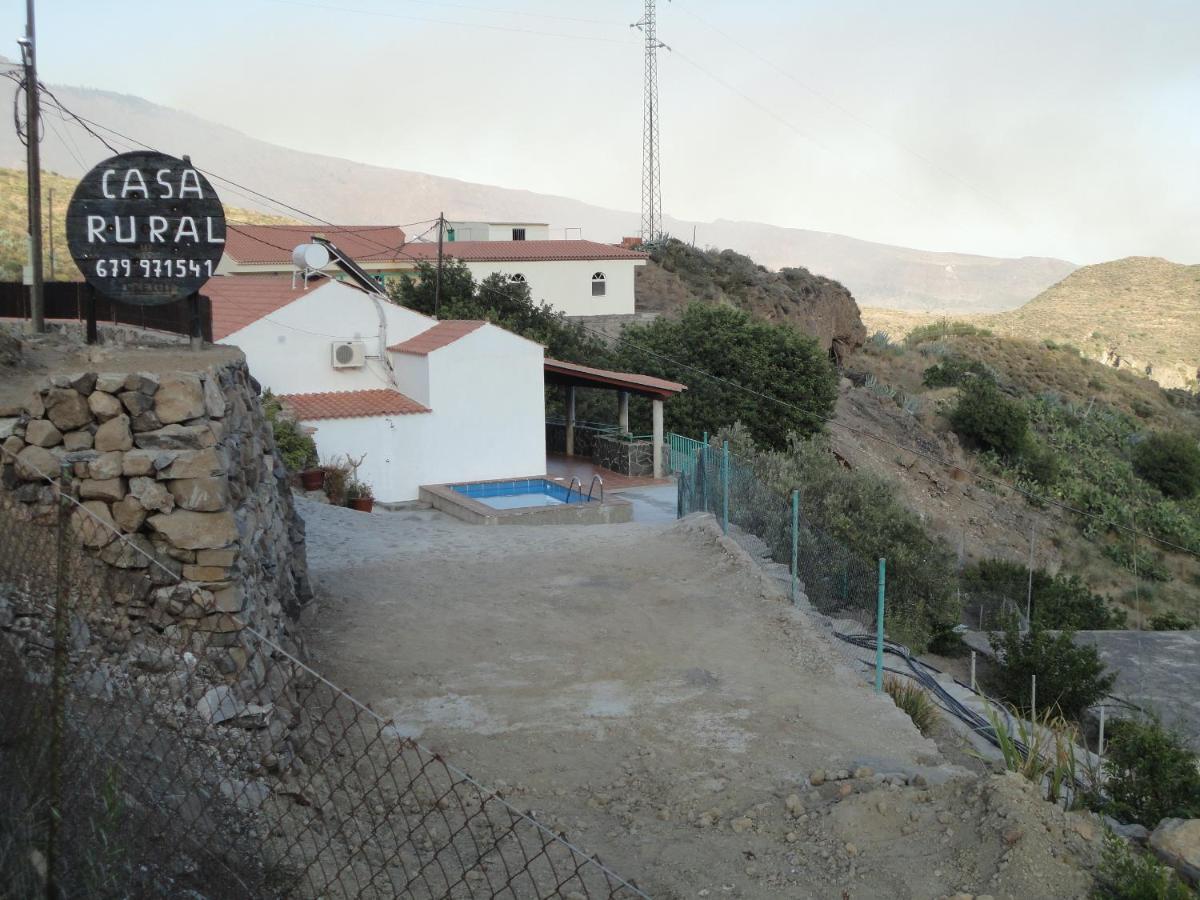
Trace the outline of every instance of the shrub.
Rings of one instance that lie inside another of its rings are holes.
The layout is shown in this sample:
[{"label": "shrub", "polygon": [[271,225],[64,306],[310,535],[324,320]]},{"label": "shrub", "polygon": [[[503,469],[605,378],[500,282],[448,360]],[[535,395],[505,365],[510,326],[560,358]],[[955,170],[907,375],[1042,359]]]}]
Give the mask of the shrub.
[{"label": "shrub", "polygon": [[1151,630],[1160,631],[1174,631],[1191,630],[1197,628],[1197,623],[1183,617],[1172,611],[1154,615],[1149,621]]},{"label": "shrub", "polygon": [[[1051,629],[1100,630],[1124,627],[1126,615],[1110,608],[1103,597],[1093,593],[1078,575],[1049,574],[1043,569],[1034,569],[1031,614],[1035,626]],[[995,612],[1003,608],[1006,599],[1023,608],[1029,593],[1029,572],[1026,566],[1005,560],[991,559],[973,563],[964,570],[961,576],[962,591],[974,600],[982,602]]]},{"label": "shrub", "polygon": [[263,393],[261,402],[264,414],[272,426],[276,448],[288,472],[297,472],[316,464],[317,460],[317,451],[313,438],[303,430],[299,423],[285,413],[279,401],[269,389]]},{"label": "shrub", "polygon": [[985,710],[1007,770],[1019,774],[1036,785],[1039,792],[1045,784],[1045,800],[1056,803],[1075,789],[1077,768],[1076,747],[1078,739],[1078,729],[1051,708],[1039,712],[1035,721],[1026,721],[1014,707],[1011,714],[1003,715],[985,701]]},{"label": "shrub", "polygon": [[913,328],[906,336],[905,343],[911,347],[930,340],[941,340],[951,336],[990,336],[992,331],[965,322],[943,319],[937,322]]},{"label": "shrub", "polygon": [[1170,868],[1160,865],[1151,854],[1137,852],[1125,841],[1109,831],[1105,836],[1103,853],[1096,888],[1092,895],[1097,900],[1195,900],[1196,894],[1188,888]]},{"label": "shrub", "polygon": [[1016,459],[1029,444],[1029,416],[1023,405],[1005,396],[992,381],[979,378],[970,378],[962,385],[957,403],[950,415],[951,424],[956,433],[985,450],[992,450],[1002,457]]},{"label": "shrub", "polygon": [[925,369],[922,380],[925,386],[931,388],[951,387],[958,386],[971,377],[994,381],[995,377],[989,367],[977,360],[971,360],[960,357],[951,356],[938,363]]},{"label": "shrub", "polygon": [[325,471],[324,490],[332,505],[344,506],[348,498],[348,489],[351,478],[351,468],[344,458],[338,458],[325,463],[320,467]]},{"label": "shrub", "polygon": [[[659,318],[649,325],[630,325],[623,330],[617,364],[631,370],[688,384],[688,390],[665,405],[666,423],[670,430],[694,436],[744,422],[757,444],[782,450],[793,432],[808,436],[821,430],[825,419],[832,415],[837,393],[837,374],[826,353],[814,339],[785,324],[770,324],[732,307],[693,302],[678,319]],[[698,374],[697,368],[718,378]]]},{"label": "shrub", "polygon": [[1095,647],[1074,645],[1072,630],[1065,630],[1053,635],[1036,625],[1023,635],[1013,621],[1002,635],[993,633],[990,637],[997,654],[997,664],[991,678],[991,686],[999,696],[1023,711],[1031,710],[1032,692],[1031,676],[1036,675],[1038,707],[1042,709],[1058,709],[1065,718],[1078,721],[1089,707],[1094,705],[1110,691],[1116,675],[1106,672]]},{"label": "shrub", "polygon": [[1161,820],[1168,817],[1200,818],[1200,772],[1197,755],[1186,746],[1178,735],[1165,729],[1155,718],[1145,720],[1119,719],[1111,723],[1104,767],[1108,799],[1104,811],[1124,821],[1136,821],[1152,829]]},{"label": "shrub", "polygon": [[928,736],[936,726],[940,718],[937,706],[924,689],[910,679],[887,675],[884,680],[884,688],[897,706],[907,714],[921,733]]},{"label": "shrub", "polygon": [[1151,435],[1136,446],[1133,452],[1133,466],[1138,475],[1155,486],[1166,496],[1177,499],[1187,499],[1200,492],[1200,446],[1194,438],[1181,432],[1159,432]]}]

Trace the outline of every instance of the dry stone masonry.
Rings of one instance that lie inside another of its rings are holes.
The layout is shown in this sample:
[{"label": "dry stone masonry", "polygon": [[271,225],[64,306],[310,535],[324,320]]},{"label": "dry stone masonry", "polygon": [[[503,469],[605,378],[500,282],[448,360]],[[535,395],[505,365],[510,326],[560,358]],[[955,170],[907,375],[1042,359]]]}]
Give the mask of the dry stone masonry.
[{"label": "dry stone masonry", "polygon": [[149,630],[167,637],[193,635],[208,654],[224,654],[218,665],[234,680],[254,661],[253,642],[243,633],[248,627],[288,647],[290,622],[311,598],[305,559],[303,522],[294,510],[285,471],[274,449],[272,431],[257,402],[259,389],[241,358],[217,363],[200,372],[92,372],[53,376],[23,403],[0,408],[0,444],[3,448],[2,497],[28,520],[52,526],[58,515],[54,489],[46,481],[65,472],[83,508],[74,513],[75,534],[105,565],[122,571],[124,588],[93,624],[114,651]]}]

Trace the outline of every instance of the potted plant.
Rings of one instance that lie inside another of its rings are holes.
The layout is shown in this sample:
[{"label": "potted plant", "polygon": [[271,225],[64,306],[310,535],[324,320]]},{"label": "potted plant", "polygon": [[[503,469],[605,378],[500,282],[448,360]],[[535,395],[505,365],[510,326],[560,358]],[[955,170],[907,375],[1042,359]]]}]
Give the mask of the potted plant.
[{"label": "potted plant", "polygon": [[350,481],[346,488],[347,503],[350,508],[364,512],[371,512],[373,508],[373,494],[370,485],[355,479]]},{"label": "potted plant", "polygon": [[300,477],[302,486],[305,491],[315,491],[322,490],[324,486],[326,477],[326,470],[322,467],[317,466],[305,469],[300,472]]},{"label": "potted plant", "polygon": [[323,488],[331,504],[341,506],[347,505],[347,487],[351,478],[350,466],[344,457],[336,457],[320,465],[323,473]]}]

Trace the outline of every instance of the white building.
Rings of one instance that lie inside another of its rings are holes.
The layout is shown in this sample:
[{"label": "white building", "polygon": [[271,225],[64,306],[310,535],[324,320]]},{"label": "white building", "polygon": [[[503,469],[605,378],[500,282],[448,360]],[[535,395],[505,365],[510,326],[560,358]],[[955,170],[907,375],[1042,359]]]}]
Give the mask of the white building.
[{"label": "white building", "polygon": [[[454,222],[454,240],[443,241],[443,258],[463,261],[477,282],[496,272],[527,284],[534,302],[543,302],[570,316],[632,315],[635,311],[635,270],[646,263],[647,254],[622,246],[582,240],[549,240],[547,226],[540,223],[516,223]],[[414,270],[419,262],[437,262],[436,241],[409,242],[403,230],[394,226],[349,226],[229,225],[225,254],[218,268],[219,274],[254,275],[292,273],[291,249],[317,235],[325,237],[375,279],[384,284]],[[335,278],[341,275],[332,261],[325,271]]]},{"label": "white building", "polygon": [[203,289],[212,302],[214,341],[240,346],[255,377],[284,401],[303,424],[310,426],[323,461],[339,456],[365,457],[358,473],[382,502],[416,500],[420,485],[542,475],[546,469],[542,346],[486,322],[437,321],[348,284],[320,276],[307,284],[286,274],[253,277],[215,277]]}]

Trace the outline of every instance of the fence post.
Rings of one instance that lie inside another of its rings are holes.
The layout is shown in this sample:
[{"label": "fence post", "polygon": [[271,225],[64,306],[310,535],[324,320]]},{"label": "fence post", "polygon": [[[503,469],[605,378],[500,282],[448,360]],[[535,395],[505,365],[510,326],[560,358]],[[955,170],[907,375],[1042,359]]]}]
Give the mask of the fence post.
[{"label": "fence post", "polygon": [[883,655],[885,594],[886,590],[886,561],[883,557],[878,560],[878,586],[877,609],[876,638],[875,687],[875,693],[881,693],[883,688]]},{"label": "fence post", "polygon": [[708,466],[709,436],[707,431],[703,431],[703,445],[701,449],[701,460],[700,464],[703,470],[703,511],[708,512]]},{"label": "fence post", "polygon": [[971,650],[970,675],[970,684],[972,691],[977,691],[976,672],[976,650]]},{"label": "fence post", "polygon": [[723,498],[722,527],[723,533],[728,534],[729,508],[729,442],[724,440],[723,447],[722,470],[723,470],[722,485]]},{"label": "fence post", "polygon": [[1101,705],[1099,719],[1099,731],[1097,749],[1097,755],[1103,758],[1104,750],[1104,746],[1106,709],[1105,705]]},{"label": "fence post", "polygon": [[47,806],[46,857],[46,898],[58,898],[59,892],[56,877],[58,849],[59,825],[62,813],[62,794],[63,742],[65,727],[65,702],[70,624],[68,605],[69,590],[68,577],[68,537],[71,506],[69,492],[73,465],[64,461],[60,470],[58,486],[58,516],[56,534],[56,591],[53,630],[54,639],[50,710],[51,728],[49,754],[49,801]]},{"label": "fence post", "polygon": [[1031,720],[1036,723],[1036,702],[1037,698],[1036,677],[1036,673],[1031,673],[1031,706],[1030,708]]},{"label": "fence post", "polygon": [[792,553],[791,560],[791,602],[795,605],[797,601],[798,585],[798,537],[799,499],[800,493],[798,489],[793,489],[792,496],[791,549]]}]

